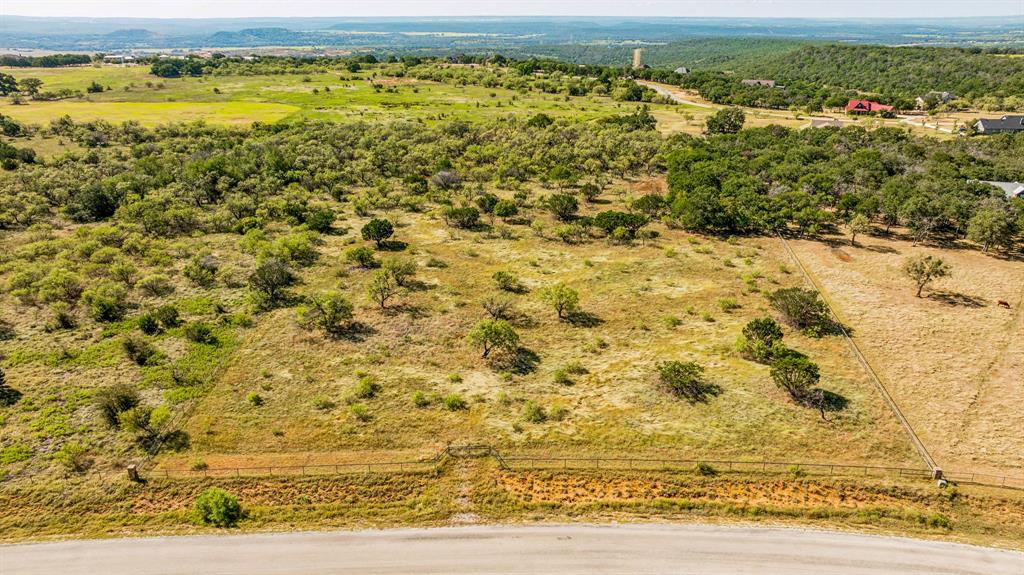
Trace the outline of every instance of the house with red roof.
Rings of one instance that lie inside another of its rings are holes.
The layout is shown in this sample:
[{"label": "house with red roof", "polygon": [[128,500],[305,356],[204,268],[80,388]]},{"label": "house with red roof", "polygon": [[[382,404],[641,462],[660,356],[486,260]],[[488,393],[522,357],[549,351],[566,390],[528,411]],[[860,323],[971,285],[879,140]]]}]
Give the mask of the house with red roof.
[{"label": "house with red roof", "polygon": [[887,112],[894,110],[894,107],[889,105],[884,105],[874,101],[868,100],[849,100],[849,101],[845,108],[847,113],[856,113],[861,114]]}]

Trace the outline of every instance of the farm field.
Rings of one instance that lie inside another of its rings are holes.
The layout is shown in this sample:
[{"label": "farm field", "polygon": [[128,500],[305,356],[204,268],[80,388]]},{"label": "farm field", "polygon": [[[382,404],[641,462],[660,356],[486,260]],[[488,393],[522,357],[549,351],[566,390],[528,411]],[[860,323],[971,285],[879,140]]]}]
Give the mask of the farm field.
[{"label": "farm field", "polygon": [[[996,258],[965,248],[944,249],[875,236],[863,238],[857,248],[836,237],[827,242],[796,241],[791,244],[842,316],[842,320],[854,328],[853,335],[934,457],[946,468],[1017,474],[1024,465],[1024,435],[1021,431],[1020,406],[1024,400],[1024,346],[1024,323],[1020,309],[1024,292],[1024,268],[1017,259]],[[939,255],[952,265],[952,276],[937,283],[923,298],[914,297],[914,289],[899,269],[906,258],[919,252]],[[998,307],[997,301],[1008,301],[1012,309]]]},{"label": "farm field", "polygon": [[[101,93],[87,94],[84,101],[74,99],[54,102],[0,103],[0,113],[27,123],[44,125],[66,114],[79,121],[103,120],[114,122],[133,120],[150,127],[170,122],[200,120],[216,124],[237,124],[301,119],[414,119],[428,121],[451,117],[474,120],[545,113],[553,117],[588,119],[621,113],[635,106],[602,96],[564,96],[469,85],[459,86],[410,78],[387,77],[385,69],[377,79],[377,72],[289,74],[249,76],[207,76],[199,78],[159,78],[150,74],[148,66],[121,67],[104,66],[61,69],[6,68],[1,70],[17,78],[38,77],[48,90],[69,89],[84,91],[94,80],[111,89]],[[701,109],[695,107],[657,105],[651,107],[662,119]],[[697,120],[692,127],[698,128],[703,123]]]}]

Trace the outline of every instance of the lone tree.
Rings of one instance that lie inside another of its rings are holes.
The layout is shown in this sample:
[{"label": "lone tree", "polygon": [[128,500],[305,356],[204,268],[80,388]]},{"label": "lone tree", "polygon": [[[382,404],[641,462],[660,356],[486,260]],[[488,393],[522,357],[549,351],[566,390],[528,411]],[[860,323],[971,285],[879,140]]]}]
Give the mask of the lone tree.
[{"label": "lone tree", "polygon": [[739,132],[744,126],[746,118],[744,111],[738,107],[729,107],[720,110],[706,119],[706,131],[710,134],[731,134]]},{"label": "lone tree", "polygon": [[864,214],[855,214],[850,220],[848,225],[851,235],[851,245],[856,246],[856,238],[858,234],[867,233],[870,229],[870,221]]},{"label": "lone tree", "polygon": [[316,327],[330,334],[342,332],[354,316],[353,311],[353,306],[342,293],[335,291],[329,291],[310,297],[306,307],[299,311],[302,323],[308,327]]},{"label": "lone tree", "polygon": [[559,319],[564,319],[578,310],[578,305],[579,297],[577,292],[563,283],[559,283],[554,285],[543,288],[540,293],[541,300],[556,310]]},{"label": "lone tree", "polygon": [[797,329],[814,331],[825,330],[831,323],[827,306],[820,298],[817,292],[807,289],[794,287],[777,290],[767,296],[770,305],[782,315],[785,322]]},{"label": "lone tree", "polygon": [[4,407],[12,405],[18,401],[22,394],[8,385],[6,381],[6,375],[3,369],[0,367],[0,406],[4,406]]},{"label": "lone tree", "polygon": [[519,337],[512,326],[507,321],[500,319],[491,319],[479,321],[467,335],[467,339],[471,344],[483,346],[482,358],[486,358],[495,349],[499,349],[513,353],[519,346]]},{"label": "lone tree", "polygon": [[821,376],[817,365],[801,354],[795,353],[787,353],[775,359],[771,365],[770,374],[776,385],[788,393],[793,400],[798,403],[806,403],[812,399],[812,393]]},{"label": "lone tree", "polygon": [[753,319],[742,329],[742,336],[738,347],[743,354],[755,361],[763,363],[770,362],[781,344],[783,334],[781,326],[773,319],[769,317]]},{"label": "lone tree", "polygon": [[24,78],[18,82],[20,89],[28,95],[33,97],[37,95],[43,83],[43,81],[37,78]]},{"label": "lone tree", "polygon": [[904,265],[904,271],[910,278],[914,280],[917,286],[916,296],[921,297],[922,291],[926,285],[937,279],[949,276],[951,272],[951,267],[940,258],[934,256],[921,254],[907,259]]},{"label": "lone tree", "polygon": [[695,362],[668,361],[658,365],[659,382],[664,389],[670,393],[683,397],[691,402],[697,402],[705,400],[707,396],[714,393],[714,387],[706,383],[703,376],[704,368]]},{"label": "lone tree", "polygon": [[388,220],[382,219],[373,219],[362,227],[361,232],[363,239],[369,241],[374,241],[378,248],[382,247],[383,242],[394,235],[394,227]]},{"label": "lone tree", "polygon": [[260,264],[250,276],[248,282],[259,306],[264,309],[268,309],[277,305],[286,296],[286,288],[295,282],[296,278],[288,263],[278,258],[268,258]]},{"label": "lone tree", "polygon": [[388,301],[399,293],[400,288],[393,274],[387,270],[377,270],[367,289],[368,296],[380,305],[381,310],[386,309],[386,305]]}]

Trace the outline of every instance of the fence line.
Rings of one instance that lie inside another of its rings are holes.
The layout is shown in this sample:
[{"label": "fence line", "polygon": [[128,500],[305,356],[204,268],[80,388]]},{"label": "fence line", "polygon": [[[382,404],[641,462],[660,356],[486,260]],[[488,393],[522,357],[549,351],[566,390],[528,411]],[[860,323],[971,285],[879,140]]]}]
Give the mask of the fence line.
[{"label": "fence line", "polygon": [[825,293],[804,266],[786,239],[781,234],[777,235],[791,258],[796,264],[807,282],[821,295],[824,302],[836,322],[845,340],[859,362],[869,375],[905,431],[920,456],[936,476],[941,476],[942,471],[927,449],[878,375],[867,360],[856,343],[843,326],[841,319],[831,304]]},{"label": "fence line", "polygon": [[[256,466],[197,469],[154,469],[147,472],[147,476],[153,478],[325,476],[361,473],[392,473],[431,472],[439,470],[447,459],[482,458],[493,458],[502,469],[514,471],[532,469],[562,470],[581,469],[656,471],[689,471],[697,473],[718,473],[723,472],[801,475],[817,475],[855,477],[889,477],[925,480],[933,478],[933,470],[923,468],[834,463],[706,459],[650,458],[636,457],[570,457],[503,454],[492,446],[484,444],[448,445],[433,457],[417,460],[377,461],[358,463]],[[1020,489],[1024,489],[1024,477],[1017,477],[970,472],[949,472],[944,475],[951,481]],[[702,469],[703,464],[712,469]]]}]

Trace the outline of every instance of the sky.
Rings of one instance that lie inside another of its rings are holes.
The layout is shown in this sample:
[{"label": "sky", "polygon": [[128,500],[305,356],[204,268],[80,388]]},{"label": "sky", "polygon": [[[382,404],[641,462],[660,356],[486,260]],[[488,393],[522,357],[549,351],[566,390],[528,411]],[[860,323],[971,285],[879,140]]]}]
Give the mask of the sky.
[{"label": "sky", "polygon": [[283,0],[0,0],[0,15],[171,18],[266,17],[321,16],[348,17],[381,16],[526,16],[541,15],[636,16],[726,17],[793,17],[816,18],[870,17],[934,18],[1012,15],[1024,17],[1024,0]]}]

